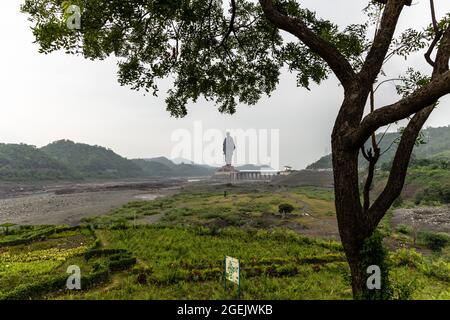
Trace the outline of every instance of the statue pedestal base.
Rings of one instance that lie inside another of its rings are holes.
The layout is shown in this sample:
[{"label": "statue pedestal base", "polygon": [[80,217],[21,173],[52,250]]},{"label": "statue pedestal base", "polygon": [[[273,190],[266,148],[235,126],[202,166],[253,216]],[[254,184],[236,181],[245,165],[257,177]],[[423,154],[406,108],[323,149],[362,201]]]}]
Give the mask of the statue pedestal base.
[{"label": "statue pedestal base", "polygon": [[225,181],[230,181],[234,180],[234,174],[238,172],[232,165],[226,165],[222,167],[218,169],[217,169],[213,176],[213,180],[214,179]]},{"label": "statue pedestal base", "polygon": [[216,172],[237,172],[237,170],[231,165],[226,165],[222,167],[217,170]]}]

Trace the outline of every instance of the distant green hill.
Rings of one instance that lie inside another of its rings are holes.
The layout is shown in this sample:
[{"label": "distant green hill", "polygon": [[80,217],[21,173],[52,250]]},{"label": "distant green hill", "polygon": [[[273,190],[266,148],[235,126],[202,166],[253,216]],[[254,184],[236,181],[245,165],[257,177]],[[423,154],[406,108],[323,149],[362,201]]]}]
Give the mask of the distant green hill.
[{"label": "distant green hill", "polygon": [[165,157],[156,157],[154,158],[146,159],[142,159],[145,161],[157,164],[163,165],[171,170],[175,170],[177,166],[174,162]]},{"label": "distant green hill", "polygon": [[213,174],[216,169],[211,167],[201,165],[180,163],[182,164],[175,164],[170,160],[164,157],[157,157],[159,158],[145,159],[136,159],[132,161],[140,167],[144,171],[146,175],[153,177],[186,177],[205,176],[209,176]]},{"label": "distant green hill", "polygon": [[177,176],[184,177],[208,176],[212,175],[215,172],[216,168],[211,167],[202,165],[192,164],[186,164],[182,163],[182,164],[177,165],[175,172]]},{"label": "distant green hill", "polygon": [[[435,128],[430,127],[422,131],[423,139],[427,143],[419,145],[414,148],[413,157],[415,159],[433,159],[450,160],[450,126]],[[380,146],[382,152],[386,151],[379,161],[378,165],[381,166],[382,164],[391,162],[395,154],[397,145],[396,142],[400,135],[396,132],[394,133],[387,133],[381,141]],[[331,153],[321,158],[317,161],[307,167],[307,169],[328,169],[332,168]],[[366,167],[367,163],[364,158],[360,155],[359,165],[362,168]],[[380,141],[382,134],[377,134],[377,141]]]},{"label": "distant green hill", "polygon": [[142,178],[191,177],[212,175],[215,169],[207,166],[192,164],[176,164],[164,157],[131,160],[124,158],[110,150],[100,146],[94,146],[78,143],[68,140],[59,140],[39,149],[33,146],[22,144],[0,144],[0,181],[17,181],[24,182],[28,181],[61,180],[69,181],[87,179],[109,179]]},{"label": "distant green hill", "polygon": [[118,155],[111,150],[98,146],[93,146],[85,144],[77,143],[67,140],[61,140],[52,143],[40,149],[47,155],[71,169],[84,178],[128,178],[141,177],[144,173],[142,169],[134,163]]},{"label": "distant green hill", "polygon": [[51,180],[64,180],[68,179],[72,180],[81,178],[78,174],[60,162],[52,158],[42,151],[33,146],[22,144],[0,144],[0,180],[4,181]]},{"label": "distant green hill", "polygon": [[146,176],[153,177],[169,177],[173,176],[173,169],[167,165],[164,164],[160,162],[152,161],[144,159],[133,159],[132,161],[143,170]]}]

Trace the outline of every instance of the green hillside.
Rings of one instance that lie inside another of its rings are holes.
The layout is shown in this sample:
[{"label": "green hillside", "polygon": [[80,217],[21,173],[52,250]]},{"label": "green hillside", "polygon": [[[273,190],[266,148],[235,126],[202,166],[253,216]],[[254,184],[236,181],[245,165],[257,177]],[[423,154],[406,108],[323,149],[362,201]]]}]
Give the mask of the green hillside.
[{"label": "green hillside", "polygon": [[[413,157],[415,159],[427,159],[450,160],[450,126],[434,128],[430,127],[422,131],[422,138],[425,143],[415,147]],[[397,145],[396,142],[400,135],[398,132],[392,132],[385,135],[382,140],[382,134],[377,134],[377,141],[381,141],[380,145],[383,155],[379,161],[379,166],[381,166],[385,163],[391,162],[395,154]],[[331,153],[321,158],[317,161],[307,167],[307,169],[328,169],[332,168]],[[367,164],[364,158],[360,155],[360,167],[364,168]]]},{"label": "green hillside", "polygon": [[157,164],[163,165],[171,170],[175,170],[177,166],[174,162],[165,157],[156,157],[154,158],[146,159],[142,159],[145,161]]},{"label": "green hillside", "polygon": [[133,162],[135,164],[141,168],[146,176],[153,177],[165,177],[172,176],[173,172],[172,168],[162,163],[143,159],[134,159]]},{"label": "green hillside", "polygon": [[80,177],[69,168],[61,163],[53,159],[40,150],[33,146],[22,144],[0,144],[0,180],[5,181],[41,180],[76,179]]},{"label": "green hillside", "polygon": [[141,168],[134,163],[118,155],[111,150],[98,146],[92,146],[85,144],[77,143],[67,140],[61,140],[52,143],[42,148],[41,150],[56,161],[58,161],[78,173],[84,178],[123,178],[140,177],[144,174]]},{"label": "green hillside", "polygon": [[152,177],[187,177],[204,176],[208,176],[212,175],[215,169],[211,167],[193,164],[184,164],[186,163],[176,164],[170,160],[164,157],[157,157],[159,158],[145,159],[139,159],[131,160],[144,171],[145,175]]},{"label": "green hillside", "polygon": [[211,167],[199,165],[191,164],[178,164],[175,173],[178,176],[190,177],[201,176],[209,176],[213,174],[216,169]]},{"label": "green hillside", "polygon": [[94,146],[73,142],[69,140],[59,140],[39,149],[33,146],[22,144],[0,144],[0,181],[16,181],[25,182],[29,181],[60,180],[69,181],[73,180],[94,179],[154,178],[191,177],[212,175],[215,169],[211,167],[193,164],[176,164],[164,157],[148,159],[137,159],[131,160],[124,158],[110,150],[100,146]]}]

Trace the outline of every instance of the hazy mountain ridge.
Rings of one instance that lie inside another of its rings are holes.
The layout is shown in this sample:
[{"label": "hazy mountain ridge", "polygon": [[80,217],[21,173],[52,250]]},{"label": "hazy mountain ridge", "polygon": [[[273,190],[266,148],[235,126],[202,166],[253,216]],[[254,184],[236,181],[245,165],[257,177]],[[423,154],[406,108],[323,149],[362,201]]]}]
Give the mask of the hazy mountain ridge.
[{"label": "hazy mountain ridge", "polygon": [[171,177],[209,176],[216,170],[211,167],[192,164],[176,164],[164,157],[145,159],[127,159],[104,147],[78,143],[68,140],[59,140],[41,148],[24,144],[0,144],[0,181],[26,181],[59,180],[108,179]]}]

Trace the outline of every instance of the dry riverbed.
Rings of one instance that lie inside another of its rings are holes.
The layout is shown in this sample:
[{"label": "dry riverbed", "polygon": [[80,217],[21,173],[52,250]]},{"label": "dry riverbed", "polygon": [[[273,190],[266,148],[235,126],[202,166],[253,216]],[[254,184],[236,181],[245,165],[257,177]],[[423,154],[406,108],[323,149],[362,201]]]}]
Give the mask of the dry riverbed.
[{"label": "dry riverbed", "polygon": [[29,192],[25,195],[19,187],[16,194],[10,192],[0,200],[0,224],[8,223],[38,225],[47,224],[57,224],[78,225],[82,218],[104,214],[131,201],[150,200],[176,193],[178,189],[185,182],[173,180],[174,181],[158,182],[119,183],[96,183],[55,186],[44,188],[38,188],[33,192]]}]

